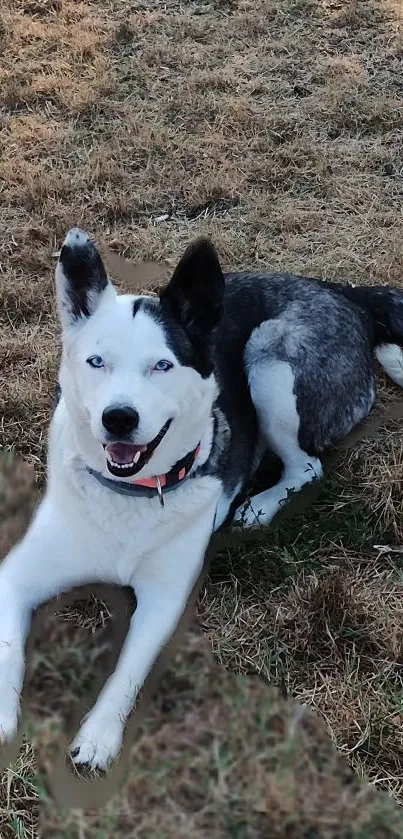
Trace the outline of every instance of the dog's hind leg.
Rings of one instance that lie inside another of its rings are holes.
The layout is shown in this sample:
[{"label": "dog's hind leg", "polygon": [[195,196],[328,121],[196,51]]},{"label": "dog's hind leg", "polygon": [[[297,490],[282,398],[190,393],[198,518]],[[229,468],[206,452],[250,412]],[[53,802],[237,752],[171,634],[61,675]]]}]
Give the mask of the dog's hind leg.
[{"label": "dog's hind leg", "polygon": [[389,376],[398,386],[403,387],[403,351],[401,347],[396,344],[386,343],[377,347],[375,351],[376,356],[379,362]]},{"label": "dog's hind leg", "polygon": [[249,370],[249,382],[251,394],[257,413],[261,433],[269,448],[281,458],[284,467],[281,479],[275,486],[255,496],[239,507],[234,516],[234,522],[249,527],[268,524],[291,495],[299,491],[305,484],[322,477],[322,467],[319,458],[310,456],[300,448],[298,438],[300,421],[294,391],[294,377],[291,366],[288,362],[273,359],[261,361]]}]

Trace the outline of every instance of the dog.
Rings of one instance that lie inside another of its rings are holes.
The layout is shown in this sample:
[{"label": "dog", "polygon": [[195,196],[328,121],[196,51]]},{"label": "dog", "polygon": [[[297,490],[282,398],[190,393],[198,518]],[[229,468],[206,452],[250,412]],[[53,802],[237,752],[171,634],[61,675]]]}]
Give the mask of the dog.
[{"label": "dog", "polygon": [[[126,721],[155,661],[176,628],[203,565],[206,549],[213,532],[232,522],[241,528],[268,524],[291,495],[322,475],[321,455],[367,416],[375,400],[374,353],[395,383],[403,387],[403,292],[383,287],[357,287],[288,275],[257,273],[223,273],[215,248],[205,237],[190,244],[160,296],[118,294],[109,279],[98,250],[83,230],[71,229],[64,241],[55,273],[56,294],[62,337],[62,355],[58,380],[60,393],[49,430],[47,489],[27,531],[0,565],[0,730],[3,743],[12,739],[17,731],[21,689],[24,676],[24,650],[32,611],[45,601],[76,586],[99,582],[133,587],[138,602],[118,662],[69,748],[73,762],[104,770],[120,753]],[[282,460],[283,472],[278,484],[244,502],[245,489],[267,449]]]}]

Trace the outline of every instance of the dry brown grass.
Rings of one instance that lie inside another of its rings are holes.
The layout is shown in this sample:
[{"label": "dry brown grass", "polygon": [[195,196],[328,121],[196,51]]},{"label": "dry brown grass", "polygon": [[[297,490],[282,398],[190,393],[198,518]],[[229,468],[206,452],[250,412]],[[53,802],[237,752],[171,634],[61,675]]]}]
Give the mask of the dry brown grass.
[{"label": "dry brown grass", "polygon": [[370,555],[358,557],[337,545],[327,550],[327,567],[296,573],[291,581],[262,596],[257,584],[242,587],[235,568],[232,582],[211,582],[200,609],[204,624],[219,660],[235,672],[258,672],[276,682],[288,694],[320,710],[341,752],[347,756],[360,775],[374,781],[388,781],[395,793],[399,795],[403,754],[402,719],[403,585],[396,577],[396,569],[391,565],[381,570]]},{"label": "dry brown grass", "polygon": [[[402,87],[403,34],[401,5],[393,0],[288,0],[166,1],[3,0],[0,12],[0,427],[3,447],[23,454],[43,478],[46,432],[58,358],[52,287],[52,255],[69,227],[79,223],[96,235],[98,242],[135,259],[164,260],[172,266],[191,237],[201,232],[212,235],[226,267],[294,270],[304,274],[401,285],[402,253],[403,126]],[[311,511],[268,535],[261,547],[234,549],[218,558],[201,600],[200,612],[218,659],[241,673],[258,671],[322,713],[334,740],[359,772],[403,801],[400,668],[402,653],[401,554],[379,551],[373,545],[402,545],[401,426],[396,422],[344,455]],[[32,752],[27,745],[15,772],[25,779],[3,789],[11,814],[1,829],[5,836],[33,835],[27,813],[32,804]],[[398,393],[380,376],[380,399],[383,404]],[[144,796],[156,802],[159,793],[146,784]],[[77,823],[65,835],[87,835]],[[178,821],[163,834],[180,836]],[[249,836],[236,828],[224,835]]]}]

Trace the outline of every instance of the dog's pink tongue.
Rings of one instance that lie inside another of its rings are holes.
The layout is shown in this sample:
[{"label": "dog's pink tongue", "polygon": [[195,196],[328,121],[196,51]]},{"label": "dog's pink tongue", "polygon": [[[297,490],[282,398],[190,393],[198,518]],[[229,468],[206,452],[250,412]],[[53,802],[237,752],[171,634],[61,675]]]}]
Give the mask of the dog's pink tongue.
[{"label": "dog's pink tongue", "polygon": [[137,446],[132,444],[114,443],[106,446],[106,450],[115,463],[124,464],[131,463],[138,452],[142,452],[146,450],[147,446]]}]

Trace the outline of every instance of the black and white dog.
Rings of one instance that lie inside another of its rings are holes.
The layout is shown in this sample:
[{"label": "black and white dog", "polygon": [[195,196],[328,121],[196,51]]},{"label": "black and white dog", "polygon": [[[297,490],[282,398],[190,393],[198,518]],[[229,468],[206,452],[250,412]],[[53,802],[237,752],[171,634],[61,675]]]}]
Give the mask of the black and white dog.
[{"label": "black and white dog", "polygon": [[[396,383],[403,386],[403,292],[380,288],[341,286],[294,276],[245,273],[223,275],[216,252],[208,240],[200,239],[189,247],[160,297],[118,295],[109,280],[99,254],[85,233],[75,228],[67,234],[56,271],[57,301],[62,330],[63,351],[59,379],[61,394],[50,428],[47,491],[25,536],[0,566],[0,733],[5,742],[16,733],[24,668],[24,650],[32,609],[61,592],[91,582],[111,582],[134,587],[138,603],[115,670],[106,683],[71,747],[73,761],[104,769],[119,753],[126,720],[158,654],[175,629],[198,576],[212,532],[232,518],[246,526],[269,523],[289,494],[321,475],[320,453],[343,437],[369,413],[375,397],[373,352]],[[266,449],[278,454],[284,466],[280,483],[233,510]]]}]

